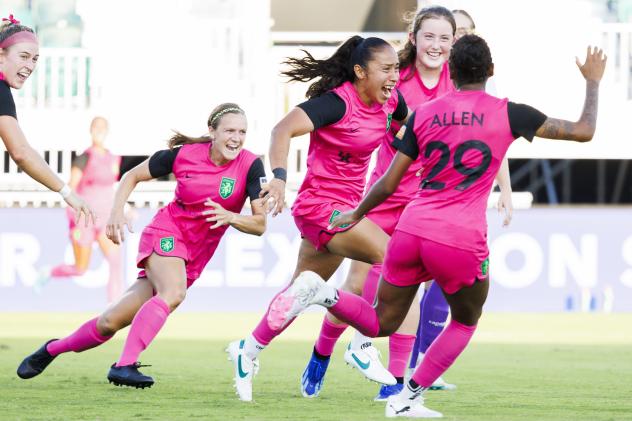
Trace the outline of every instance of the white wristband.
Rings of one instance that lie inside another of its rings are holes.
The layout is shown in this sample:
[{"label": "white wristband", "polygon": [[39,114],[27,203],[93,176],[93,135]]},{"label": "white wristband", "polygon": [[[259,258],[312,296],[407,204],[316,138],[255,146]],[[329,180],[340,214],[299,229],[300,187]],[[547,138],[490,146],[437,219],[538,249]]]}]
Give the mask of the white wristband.
[{"label": "white wristband", "polygon": [[70,195],[72,191],[70,187],[66,184],[64,184],[64,185],[58,193],[60,194],[63,199],[65,199]]}]

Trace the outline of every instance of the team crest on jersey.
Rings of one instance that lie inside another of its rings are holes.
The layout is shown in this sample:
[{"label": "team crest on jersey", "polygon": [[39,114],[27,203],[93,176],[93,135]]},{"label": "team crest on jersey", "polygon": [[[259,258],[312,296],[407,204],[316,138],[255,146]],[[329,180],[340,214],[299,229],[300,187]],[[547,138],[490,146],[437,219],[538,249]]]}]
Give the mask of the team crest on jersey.
[{"label": "team crest on jersey", "polygon": [[173,251],[173,250],[175,246],[175,240],[173,236],[169,237],[164,237],[160,239],[160,247],[163,252],[167,253]]},{"label": "team crest on jersey", "polygon": [[[341,213],[342,212],[338,210],[334,210],[331,215],[329,219],[329,224],[331,224],[336,216],[340,215]],[[349,226],[351,224],[344,224],[339,227],[341,228],[345,228]]]},{"label": "team crest on jersey", "polygon": [[387,132],[388,132],[391,126],[392,119],[392,115],[390,112],[387,117],[386,133]]},{"label": "team crest on jersey", "polygon": [[234,188],[235,184],[235,180],[227,177],[222,177],[219,189],[219,193],[221,198],[225,199],[232,195]]},{"label": "team crest on jersey", "polygon": [[481,272],[483,276],[487,276],[488,275],[489,267],[489,258],[486,258],[481,264]]}]

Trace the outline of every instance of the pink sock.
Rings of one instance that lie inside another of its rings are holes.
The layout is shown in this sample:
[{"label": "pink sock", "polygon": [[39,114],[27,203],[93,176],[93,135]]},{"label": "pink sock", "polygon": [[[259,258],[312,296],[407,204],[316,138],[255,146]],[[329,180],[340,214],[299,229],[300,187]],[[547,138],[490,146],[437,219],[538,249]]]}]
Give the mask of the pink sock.
[{"label": "pink sock", "polygon": [[389,362],[388,371],[395,377],[404,377],[406,368],[416,337],[415,335],[394,333],[389,339]]},{"label": "pink sock", "polygon": [[145,303],[139,310],[132,321],[131,327],[126,340],[122,354],[116,365],[117,367],[129,365],[136,363],[140,354],[152,341],[165,323],[170,311],[169,307],[166,302],[156,295]]},{"label": "pink sock", "polygon": [[347,324],[336,324],[331,321],[325,315],[322,325],[320,333],[315,345],[316,352],[323,356],[328,356],[332,355],[336,342],[344,332],[348,326]]},{"label": "pink sock", "polygon": [[51,270],[51,277],[63,277],[80,276],[84,274],[86,270],[80,270],[74,265],[62,264],[55,267]]},{"label": "pink sock", "polygon": [[327,310],[337,318],[347,323],[355,328],[361,333],[366,336],[372,337],[376,337],[379,333],[380,328],[378,316],[374,308],[363,298],[347,292],[338,290],[338,302]]},{"label": "pink sock", "polygon": [[362,296],[366,301],[373,305],[375,302],[380,277],[382,269],[382,264],[374,264],[366,277],[363,289]]},{"label": "pink sock", "polygon": [[468,344],[476,329],[476,325],[472,326],[468,326],[452,320],[444,330],[431,345],[428,349],[421,364],[417,368],[412,377],[413,380],[422,387],[427,388],[453,364],[456,359]]},{"label": "pink sock", "polygon": [[[292,323],[294,319],[290,321],[282,328],[278,330],[273,330],[269,325],[267,319],[268,318],[269,306],[268,308],[257,326],[252,333],[255,339],[261,344],[267,346],[275,337],[279,335]],[[288,285],[276,294],[270,302],[272,303],[276,297],[282,293],[289,288],[292,284],[288,284]]]},{"label": "pink sock", "polygon": [[99,333],[96,327],[98,317],[86,322],[70,335],[62,339],[51,342],[47,346],[47,351],[54,356],[67,352],[81,352],[95,347],[109,340],[113,336],[104,336]]},{"label": "pink sock", "polygon": [[106,256],[104,256],[108,263],[109,267],[109,277],[107,287],[107,292],[108,302],[111,303],[117,300],[123,294],[123,272],[121,251],[117,248],[116,248]]}]

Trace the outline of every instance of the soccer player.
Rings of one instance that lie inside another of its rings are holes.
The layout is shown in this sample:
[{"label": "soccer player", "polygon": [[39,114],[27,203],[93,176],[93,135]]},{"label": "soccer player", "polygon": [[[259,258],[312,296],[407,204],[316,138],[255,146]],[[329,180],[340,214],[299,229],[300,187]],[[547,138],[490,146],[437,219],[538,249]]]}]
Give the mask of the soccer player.
[{"label": "soccer player", "polygon": [[[439,286],[430,280],[425,285],[425,292],[420,303],[420,315],[419,324],[409,365],[411,372],[420,363],[419,358],[423,358],[427,349],[444,329],[449,312],[449,307]],[[509,170],[508,161],[505,156],[497,180],[501,190],[501,195],[498,205],[499,212],[505,211],[504,225],[508,225],[511,220],[513,209],[511,198],[511,185],[509,179]],[[456,28],[454,35],[454,41],[465,35],[475,33],[475,24],[471,16],[465,10],[452,10]],[[431,387],[432,390],[456,390],[456,385],[448,383],[440,376]],[[494,94],[494,90],[489,90],[493,80],[489,79],[485,87],[488,93]],[[449,71],[446,58],[445,68]],[[506,178],[502,176],[506,173]]]},{"label": "soccer player", "polygon": [[65,278],[83,275],[89,266],[93,242],[97,241],[105,259],[109,266],[109,278],[107,286],[107,292],[108,304],[113,302],[123,293],[122,264],[122,257],[118,246],[108,239],[105,234],[105,228],[114,196],[114,185],[124,173],[146,159],[148,157],[122,156],[114,155],[103,146],[109,129],[108,121],[102,117],[95,117],[90,124],[91,147],[75,158],[72,163],[69,185],[85,198],[92,208],[97,216],[97,221],[93,226],[87,227],[75,223],[76,216],[71,207],[67,209],[70,235],[75,259],[75,263],[71,265],[63,264],[56,266],[36,284],[40,287],[52,277],[59,278]]},{"label": "soccer player", "polygon": [[[434,6],[419,10],[411,23],[409,40],[398,54],[401,72],[397,88],[402,93],[409,107],[413,108],[455,90],[450,75],[447,61],[453,44],[456,25],[451,12],[444,7]],[[389,337],[389,360],[388,371],[396,378],[397,384],[382,384],[375,400],[381,401],[402,390],[405,371],[416,338],[420,304],[413,303],[410,312],[396,333]],[[327,312],[310,360],[303,374],[301,388],[304,397],[315,397],[319,394],[335,343],[347,327]],[[419,180],[416,174],[420,167],[420,162],[416,160],[400,183],[395,193],[379,206],[367,214],[367,218],[377,224],[391,237],[398,220],[406,205],[413,197],[418,188]],[[377,350],[366,336],[357,333],[344,355],[346,362],[356,368],[369,378],[374,380],[384,369],[379,360]],[[380,269],[363,262],[353,260],[344,290],[363,294],[370,304],[374,301]],[[440,333],[448,314],[447,304],[439,291],[440,299],[435,299],[436,294],[425,295],[423,299],[429,303],[421,313],[426,315],[424,327],[433,326],[424,330],[426,335]],[[377,163],[367,186],[367,191],[386,171],[397,151],[390,145],[401,126],[395,121],[385,137],[378,153]],[[504,163],[498,179],[501,189],[500,207],[511,208],[511,189],[509,178],[508,164]],[[450,389],[455,387],[438,378],[433,389]]]},{"label": "soccer player", "polygon": [[275,298],[271,306],[286,310],[278,314],[277,323],[282,327],[311,304],[324,306],[339,319],[372,337],[391,335],[402,322],[420,284],[432,278],[440,286],[450,306],[451,321],[427,351],[424,359],[400,394],[387,398],[386,417],[435,418],[443,415],[424,406],[422,395],[462,352],[473,335],[488,292],[489,265],[486,238],[486,203],[494,177],[509,146],[518,136],[531,140],[535,137],[583,142],[591,140],[596,128],[598,89],[605,68],[606,58],[600,49],[589,47],[584,65],[576,58],[578,67],[586,82],[586,97],[580,120],[573,122],[550,118],[533,108],[488,95],[485,91],[485,82],[493,73],[493,64],[489,48],[483,39],[475,35],[466,35],[456,42],[450,54],[450,73],[458,90],[417,108],[409,118],[403,138],[393,142],[398,152],[387,172],[371,189],[356,209],[339,215],[332,221],[331,228],[355,223],[392,194],[412,163],[421,155],[423,171],[419,193],[404,211],[388,245],[375,308],[361,298],[329,286],[314,272],[301,273],[292,286]]},{"label": "soccer player", "polygon": [[[117,331],[131,324],[121,357],[111,368],[107,377],[113,384],[145,388],[153,385],[153,379],[139,372],[138,357],[160,331],[170,313],[184,300],[187,290],[195,281],[213,255],[229,225],[247,234],[262,235],[267,227],[263,200],[259,198],[262,179],[265,175],[262,161],[254,154],[243,148],[247,127],[244,111],[236,104],[226,103],[214,108],[208,120],[209,137],[191,138],[177,133],[169,140],[169,149],[157,152],[125,175],[120,182],[106,229],[106,236],[116,244],[120,244],[125,238],[124,227],[131,228],[123,213],[124,204],[138,182],[145,181],[173,173],[177,181],[174,200],[158,211],[141,235],[137,265],[141,270],[137,280],[120,299],[98,317],[88,321],[68,337],[47,342],[33,354],[24,359],[18,369],[18,376],[25,379],[37,376],[60,354],[71,351],[80,352],[100,345],[111,338]],[[252,215],[239,215],[247,198],[251,200]]]},{"label": "soccer player", "polygon": [[15,105],[10,88],[20,89],[34,70],[39,57],[39,47],[38,40],[32,29],[23,25],[10,14],[9,18],[3,18],[0,24],[0,137],[11,157],[22,170],[31,177],[51,190],[59,193],[65,202],[76,211],[77,223],[82,214],[85,218],[86,227],[90,218],[94,221],[95,217],[87,204],[78,196],[53,172],[43,159],[29,144],[18,123]]},{"label": "soccer player", "polygon": [[[409,112],[403,97],[394,89],[399,77],[399,65],[396,51],[383,39],[354,36],[343,43],[332,56],[325,60],[314,59],[308,52],[305,58],[292,58],[287,61],[291,68],[283,73],[293,80],[307,81],[321,78],[309,86],[307,93],[309,100],[299,105],[284,117],[273,129],[269,156],[275,177],[263,190],[266,200],[274,203],[274,216],[283,210],[287,159],[291,138],[311,132],[306,175],[292,208],[292,215],[303,238],[292,282],[302,271],[311,270],[328,280],[345,257],[373,264],[382,263],[388,236],[373,222],[367,219],[333,229],[327,228],[335,216],[356,206],[362,195],[371,154],[378,147],[393,121],[405,120]],[[240,400],[252,401],[252,379],[255,373],[256,357],[283,329],[278,316],[285,313],[284,303],[273,299],[274,306],[270,306],[254,331],[245,340],[232,342],[227,349],[234,363],[236,387]],[[383,381],[395,383],[391,375]]]}]

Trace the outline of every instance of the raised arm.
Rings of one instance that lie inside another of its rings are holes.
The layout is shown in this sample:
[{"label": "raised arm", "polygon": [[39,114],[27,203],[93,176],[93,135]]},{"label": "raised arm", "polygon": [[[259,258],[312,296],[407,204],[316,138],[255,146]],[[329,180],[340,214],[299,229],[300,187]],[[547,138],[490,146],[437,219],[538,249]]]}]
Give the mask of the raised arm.
[{"label": "raised arm", "polygon": [[543,138],[586,142],[591,140],[594,134],[596,127],[598,104],[598,97],[599,85],[605,69],[607,58],[601,49],[596,47],[592,48],[588,46],[585,63],[582,65],[577,57],[576,62],[579,69],[586,81],[586,93],[584,105],[580,118],[576,123],[561,119],[547,118],[536,132],[536,136]]},{"label": "raised arm", "polygon": [[[271,135],[271,142],[269,152],[270,165],[274,173],[274,178],[261,190],[261,196],[270,210],[274,210],[273,217],[281,212],[284,206],[287,168],[287,159],[289,152],[291,138],[303,135],[314,130],[314,125],[304,110],[297,107],[285,116],[273,129]],[[268,204],[269,199],[273,201]]]}]

